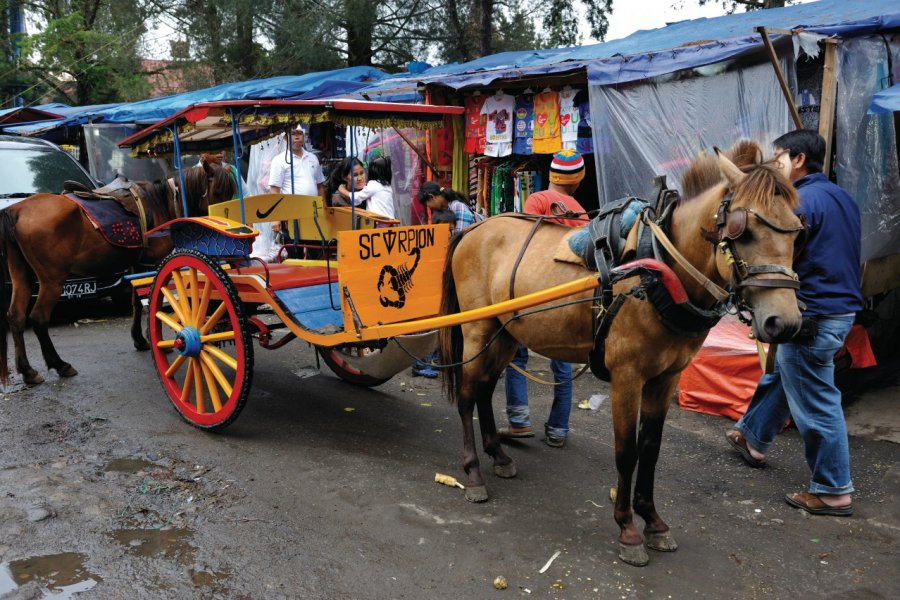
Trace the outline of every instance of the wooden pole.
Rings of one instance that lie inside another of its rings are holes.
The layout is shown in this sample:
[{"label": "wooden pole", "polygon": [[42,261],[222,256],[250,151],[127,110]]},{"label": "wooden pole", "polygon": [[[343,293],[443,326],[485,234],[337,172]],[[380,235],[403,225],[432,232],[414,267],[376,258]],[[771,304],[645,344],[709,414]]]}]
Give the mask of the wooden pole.
[{"label": "wooden pole", "polygon": [[834,127],[834,119],[836,104],[837,80],[837,56],[836,51],[838,41],[833,39],[825,39],[825,48],[822,90],[819,118],[818,131],[825,141],[825,157],[823,167],[823,173],[829,177],[832,164],[832,142]]},{"label": "wooden pole", "polygon": [[761,26],[754,28],[761,36],[777,78],[783,94],[788,105],[796,129],[802,129],[803,127],[797,108],[794,102],[793,97],[781,68],[776,54],[765,27]]}]

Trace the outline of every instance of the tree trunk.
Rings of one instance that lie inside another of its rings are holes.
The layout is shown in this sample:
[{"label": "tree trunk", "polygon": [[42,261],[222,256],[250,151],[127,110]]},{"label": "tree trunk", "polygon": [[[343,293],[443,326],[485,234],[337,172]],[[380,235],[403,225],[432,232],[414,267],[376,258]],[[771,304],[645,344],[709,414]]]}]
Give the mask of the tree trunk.
[{"label": "tree trunk", "polygon": [[372,66],[373,50],[373,30],[377,16],[377,3],[370,0],[345,0],[345,29],[347,37],[348,57],[347,66]]},{"label": "tree trunk", "polygon": [[481,0],[481,15],[480,44],[481,56],[489,56],[492,52],[492,23],[494,0]]}]

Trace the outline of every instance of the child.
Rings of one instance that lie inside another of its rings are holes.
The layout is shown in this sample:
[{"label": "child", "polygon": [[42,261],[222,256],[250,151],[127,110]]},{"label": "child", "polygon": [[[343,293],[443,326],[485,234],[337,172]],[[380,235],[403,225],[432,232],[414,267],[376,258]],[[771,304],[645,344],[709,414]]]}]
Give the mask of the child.
[{"label": "child", "polygon": [[[363,189],[354,193],[359,202],[367,201],[367,211],[392,219],[396,218],[393,197],[391,186],[392,177],[391,162],[389,157],[377,157],[370,162],[368,170],[368,181]],[[349,199],[350,195],[346,187],[342,185],[338,190],[345,198]]]},{"label": "child", "polygon": [[[365,203],[358,195],[366,183],[366,179],[363,165],[357,158],[351,157],[344,160],[334,168],[329,179],[326,197],[329,198],[332,206],[350,206],[350,196],[349,191],[352,180],[355,191],[354,198],[356,206],[360,208],[365,208]],[[347,191],[346,196],[341,192],[341,188]]]}]

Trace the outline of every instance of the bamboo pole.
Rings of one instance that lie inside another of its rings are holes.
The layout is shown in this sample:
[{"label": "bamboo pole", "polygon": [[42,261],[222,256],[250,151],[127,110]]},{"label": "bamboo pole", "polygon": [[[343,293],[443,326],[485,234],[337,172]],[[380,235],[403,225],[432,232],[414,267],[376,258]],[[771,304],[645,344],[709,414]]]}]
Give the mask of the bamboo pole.
[{"label": "bamboo pole", "polygon": [[780,87],[787,103],[796,128],[802,130],[803,126],[791,92],[788,86],[769,36],[766,27],[759,26],[754,29],[761,35],[765,47],[776,74]]},{"label": "bamboo pole", "polygon": [[823,166],[823,173],[829,177],[832,164],[832,142],[834,127],[834,120],[836,104],[837,80],[837,56],[836,51],[838,41],[833,39],[826,39],[824,61],[822,91],[819,118],[818,131],[825,141],[825,158]]}]

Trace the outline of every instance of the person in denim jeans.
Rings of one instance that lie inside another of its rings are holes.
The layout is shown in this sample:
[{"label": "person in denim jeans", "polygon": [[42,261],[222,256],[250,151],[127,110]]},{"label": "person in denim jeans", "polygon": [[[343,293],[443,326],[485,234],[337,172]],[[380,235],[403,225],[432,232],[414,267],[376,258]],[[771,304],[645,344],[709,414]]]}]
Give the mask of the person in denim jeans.
[{"label": "person in denim jeans", "polygon": [[851,478],[848,440],[840,393],[834,383],[834,355],[841,348],[854,320],[854,314],[864,306],[860,286],[860,213],[857,204],[843,189],[832,183],[821,173],[826,143],[815,131],[799,130],[784,135],[774,142],[776,155],[789,158],[800,202],[797,212],[806,216],[808,232],[793,262],[801,284],[798,295],[804,319],[800,332],[792,341],[778,346],[773,373],[763,375],[745,414],[726,435],[728,441],[751,467],[765,467],[767,453],[778,432],[791,416],[803,438],[805,457],[812,475],[807,491],[787,494],[785,500],[791,505],[814,515],[850,516],[853,511],[851,494],[855,490]]},{"label": "person in denim jeans", "polygon": [[[545,442],[552,447],[564,447],[568,431],[572,400],[572,369],[569,363],[551,360],[551,367],[555,382],[553,403],[545,425]],[[530,421],[526,377],[511,367],[507,367],[505,375],[506,410],[509,423],[508,427],[502,428],[497,432],[503,437],[533,437],[534,433]],[[511,363],[524,371],[528,360],[528,349],[520,345]]]},{"label": "person in denim jeans", "polygon": [[[587,223],[583,216],[586,211],[572,196],[584,178],[585,170],[583,158],[575,150],[565,149],[556,153],[551,161],[549,177],[550,184],[547,190],[529,195],[525,202],[523,213],[558,217],[548,221],[576,227]],[[555,383],[553,404],[545,426],[545,442],[552,447],[563,447],[566,441],[572,400],[572,377],[571,364],[552,359],[551,364]],[[508,366],[505,375],[505,385],[509,426],[498,429],[498,436],[510,438],[533,437],[534,433],[530,422],[525,376]],[[521,345],[511,363],[524,370],[528,359],[528,351]]]}]

